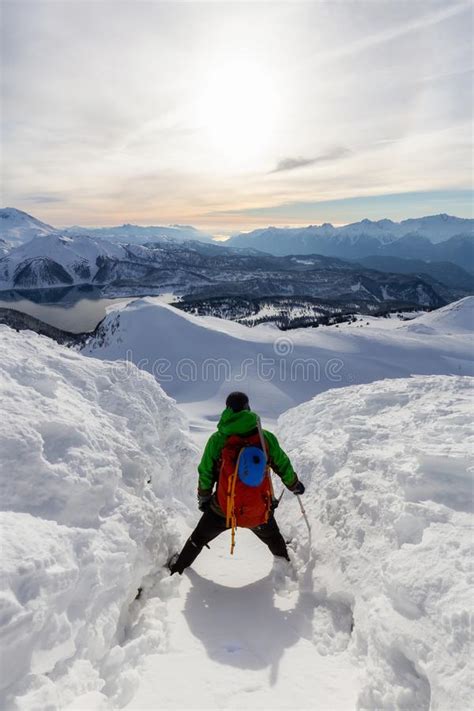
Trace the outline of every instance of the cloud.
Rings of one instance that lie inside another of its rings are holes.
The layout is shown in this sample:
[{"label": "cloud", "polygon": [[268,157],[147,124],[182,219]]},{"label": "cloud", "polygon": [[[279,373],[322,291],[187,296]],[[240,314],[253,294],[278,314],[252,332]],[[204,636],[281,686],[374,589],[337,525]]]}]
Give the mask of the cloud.
[{"label": "cloud", "polygon": [[[211,3],[141,3],[139,13],[133,0],[123,0],[111,14],[112,0],[102,2],[28,0],[5,3],[1,57],[5,66],[2,78],[4,201],[34,213],[35,204],[43,219],[54,224],[92,224],[193,222],[203,227],[215,224],[217,231],[252,226],[262,220],[352,221],[359,216],[327,204],[321,212],[311,203],[350,196],[460,188],[472,183],[471,139],[472,135],[470,12],[473,4],[463,0],[404,3],[334,3],[329,13],[325,3],[266,3],[256,11],[251,3]],[[244,68],[255,63],[255,86],[261,79],[273,102],[270,119],[252,121],[261,101],[239,101],[240,84],[231,73],[241,60]],[[231,121],[227,123],[219,84],[215,96],[207,90],[222,73],[224,90],[235,92],[228,108]],[[414,208],[408,201],[403,217],[412,216]],[[453,212],[446,200],[437,212]],[[262,205],[267,212],[246,213]]]},{"label": "cloud", "polygon": [[336,47],[317,55],[320,63],[354,55],[412,33],[416,33],[429,27],[443,22],[466,12],[472,13],[472,0],[463,0],[462,2],[452,3],[440,3],[435,11],[418,16],[406,23],[394,26],[387,26],[380,32],[373,33],[349,43],[345,46]]},{"label": "cloud", "polygon": [[344,147],[335,147],[326,153],[316,157],[308,158],[303,157],[287,158],[280,160],[275,168],[270,172],[272,173],[287,171],[320,163],[335,160],[351,153],[351,151]]},{"label": "cloud", "polygon": [[27,195],[19,197],[19,199],[27,201],[38,204],[43,204],[56,203],[63,202],[64,198],[58,196],[50,195]]}]

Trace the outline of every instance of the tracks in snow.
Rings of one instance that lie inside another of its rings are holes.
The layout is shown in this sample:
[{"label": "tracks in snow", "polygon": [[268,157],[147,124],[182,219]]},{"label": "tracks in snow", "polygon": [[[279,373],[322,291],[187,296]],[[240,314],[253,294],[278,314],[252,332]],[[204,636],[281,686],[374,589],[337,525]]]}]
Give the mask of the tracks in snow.
[{"label": "tracks in snow", "polygon": [[[358,670],[346,650],[350,635],[352,620],[350,612],[335,601],[318,600],[310,590],[302,591],[295,583],[275,594],[272,572],[272,557],[264,546],[249,532],[239,530],[235,557],[230,558],[228,537],[225,533],[211,544],[211,550],[204,550],[194,566],[178,580],[174,577],[163,584],[168,585],[168,595],[165,639],[159,637],[157,649],[147,653],[137,691],[125,706],[131,711],[150,709],[253,709],[257,708],[298,709],[329,708],[344,711],[355,708],[358,691]],[[152,602],[153,590],[146,594],[142,609],[147,609]],[[322,637],[314,640],[315,617]]]}]

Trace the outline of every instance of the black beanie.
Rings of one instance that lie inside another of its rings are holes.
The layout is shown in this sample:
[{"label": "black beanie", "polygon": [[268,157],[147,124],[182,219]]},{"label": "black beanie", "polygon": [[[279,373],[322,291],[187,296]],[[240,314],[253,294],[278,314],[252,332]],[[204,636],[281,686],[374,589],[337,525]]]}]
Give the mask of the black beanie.
[{"label": "black beanie", "polygon": [[242,392],[236,391],[229,394],[226,400],[226,407],[232,409],[235,413],[239,412],[243,410],[249,409],[249,400],[247,395]]}]

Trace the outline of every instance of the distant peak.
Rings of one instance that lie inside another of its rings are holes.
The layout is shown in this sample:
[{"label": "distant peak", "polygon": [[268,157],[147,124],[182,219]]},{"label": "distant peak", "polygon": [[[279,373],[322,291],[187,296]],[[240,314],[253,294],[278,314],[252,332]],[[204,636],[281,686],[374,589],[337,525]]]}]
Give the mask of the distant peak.
[{"label": "distant peak", "polygon": [[33,219],[32,216],[27,213],[16,208],[11,207],[7,207],[0,210],[0,214],[4,217],[9,217],[15,215],[21,215],[26,216]]}]

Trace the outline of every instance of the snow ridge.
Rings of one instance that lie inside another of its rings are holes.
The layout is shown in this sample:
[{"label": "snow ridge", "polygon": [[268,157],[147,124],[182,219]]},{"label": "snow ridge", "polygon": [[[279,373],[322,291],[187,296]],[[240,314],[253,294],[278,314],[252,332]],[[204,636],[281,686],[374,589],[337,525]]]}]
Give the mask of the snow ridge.
[{"label": "snow ridge", "polygon": [[427,335],[430,333],[444,333],[448,334],[457,333],[473,333],[474,329],[474,296],[469,296],[432,312],[421,316],[415,319],[413,323],[405,325],[405,329],[414,333],[423,333]]},{"label": "snow ridge", "polygon": [[[263,324],[251,329],[243,325],[217,318],[195,316],[176,309],[152,297],[111,308],[98,330],[93,334],[83,348],[84,355],[111,360],[131,360],[141,369],[154,373],[168,394],[177,399],[178,403],[201,403],[201,413],[212,414],[218,412],[225,393],[232,389],[245,389],[252,393],[252,405],[262,416],[271,418],[327,389],[387,378],[407,377],[413,374],[457,374],[470,375],[474,373],[472,331],[458,331],[448,315],[458,311],[445,311],[444,326],[429,338],[415,328],[418,318],[410,322],[413,332],[402,322],[382,320],[382,328],[375,322],[368,328],[355,329],[352,325],[312,329],[295,329],[290,336]],[[459,302],[459,319],[468,320],[471,313],[474,296]]]},{"label": "snow ridge", "polygon": [[112,700],[114,707],[123,705],[134,692],[135,668],[144,652],[166,648],[165,587],[154,601],[153,613],[146,625],[138,614],[129,618],[128,610],[144,577],[152,573],[156,584],[160,584],[162,566],[178,544],[175,521],[186,511],[183,492],[195,489],[188,480],[195,468],[195,450],[189,443],[183,418],[152,377],[134,378],[135,367],[129,366],[127,377],[117,373],[114,364],[87,359],[35,334],[18,334],[6,326],[0,326],[0,395],[3,412],[0,427],[0,473],[3,570],[0,592],[0,612],[2,644],[2,709],[46,708],[61,709],[74,699],[84,697],[83,708],[90,708],[92,699]]},{"label": "snow ridge", "polygon": [[[420,711],[469,708],[474,690],[470,650],[472,525],[472,379],[465,377],[416,377],[408,379],[387,380],[325,393],[281,416],[278,431],[307,489],[304,502],[313,526],[313,546],[306,585],[319,599],[329,601],[353,615],[353,633],[345,642],[365,667],[364,682],[359,698],[360,709],[416,709]],[[337,651],[342,636],[333,625],[326,625],[318,612],[313,619],[313,639],[320,653]],[[281,509],[287,524],[299,540],[307,541],[307,531],[291,503]]]},{"label": "snow ridge", "polygon": [[37,236],[45,236],[56,232],[55,228],[20,210],[8,207],[0,209],[0,236],[7,242],[14,246],[21,244]]}]

